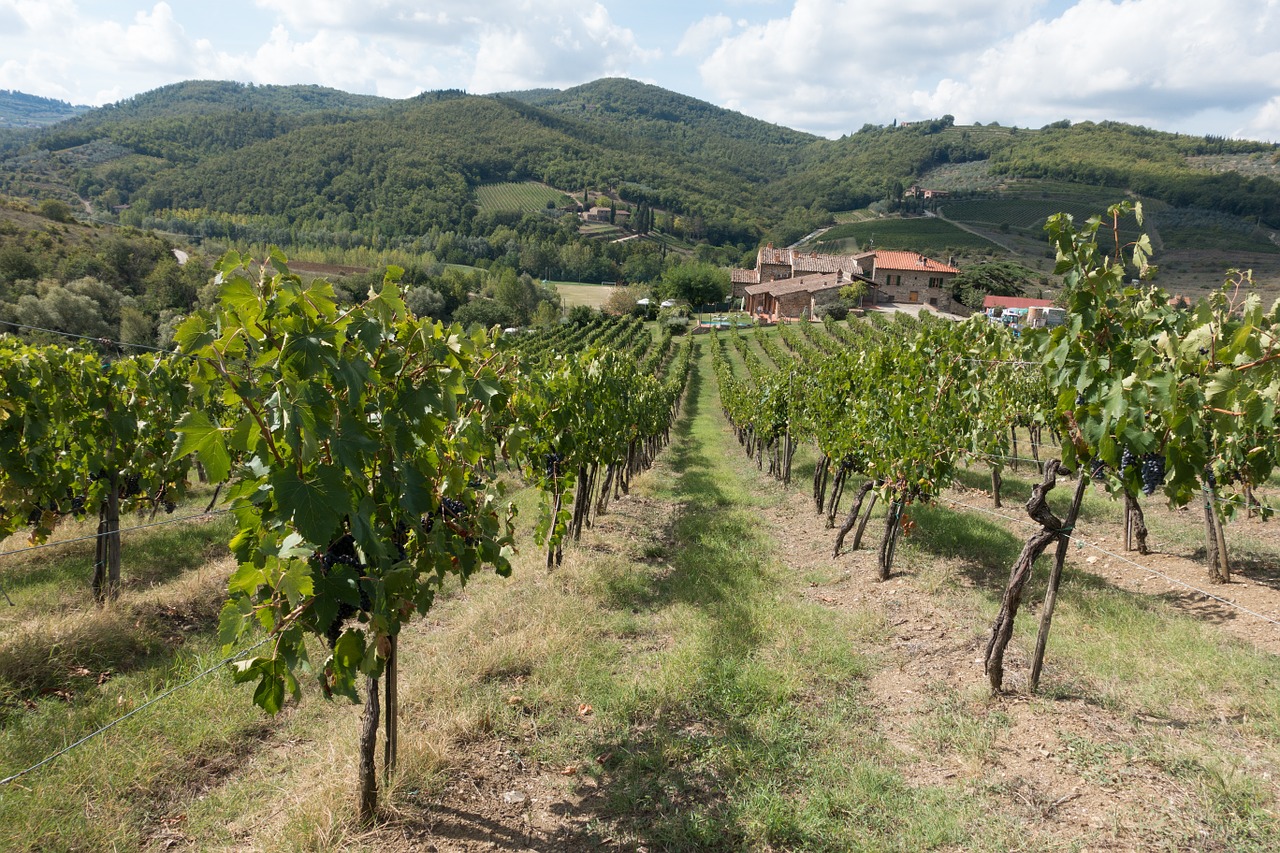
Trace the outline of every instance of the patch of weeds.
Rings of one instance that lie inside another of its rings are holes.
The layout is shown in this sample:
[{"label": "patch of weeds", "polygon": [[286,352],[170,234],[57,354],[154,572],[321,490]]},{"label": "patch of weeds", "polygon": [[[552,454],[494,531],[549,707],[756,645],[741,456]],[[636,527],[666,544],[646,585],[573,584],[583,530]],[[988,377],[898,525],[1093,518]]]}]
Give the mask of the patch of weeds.
[{"label": "patch of weeds", "polygon": [[1226,764],[1204,768],[1200,781],[1206,820],[1212,838],[1223,839],[1229,849],[1241,851],[1247,850],[1268,851],[1280,848],[1280,824],[1273,809],[1274,795],[1270,784],[1236,766]]},{"label": "patch of weeds", "polygon": [[923,748],[937,754],[954,753],[969,761],[982,762],[993,752],[999,734],[1010,727],[1011,721],[1005,712],[983,700],[968,700],[955,691],[942,686],[934,688],[935,694],[929,700],[922,716],[911,727],[912,738]]},{"label": "patch of weeds", "polygon": [[1064,747],[1066,761],[1079,771],[1084,780],[1101,785],[1118,785],[1125,774],[1125,768],[1133,764],[1139,754],[1132,745],[1125,743],[1107,743],[1091,740],[1077,734],[1059,731],[1058,736]]},{"label": "patch of weeds", "polygon": [[838,583],[848,578],[850,573],[846,569],[832,565],[814,567],[807,570],[801,575],[801,579],[810,586],[826,586]]}]

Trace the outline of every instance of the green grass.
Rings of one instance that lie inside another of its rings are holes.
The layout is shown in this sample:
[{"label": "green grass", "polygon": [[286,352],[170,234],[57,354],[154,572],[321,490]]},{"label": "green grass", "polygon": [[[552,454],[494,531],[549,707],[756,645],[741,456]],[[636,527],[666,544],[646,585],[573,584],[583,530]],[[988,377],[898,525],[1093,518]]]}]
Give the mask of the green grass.
[{"label": "green grass", "polygon": [[551,282],[562,299],[566,308],[582,305],[597,309],[602,307],[607,300],[613,288],[607,285],[566,282]]}]

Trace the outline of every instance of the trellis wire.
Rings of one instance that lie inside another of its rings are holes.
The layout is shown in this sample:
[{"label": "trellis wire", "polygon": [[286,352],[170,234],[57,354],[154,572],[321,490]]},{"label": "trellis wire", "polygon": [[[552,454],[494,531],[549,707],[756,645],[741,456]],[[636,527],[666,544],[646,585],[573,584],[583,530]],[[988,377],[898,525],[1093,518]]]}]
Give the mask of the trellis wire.
[{"label": "trellis wire", "polygon": [[182,683],[170,688],[145,702],[141,705],[74,742],[47,756],[35,764],[0,780],[0,786],[9,784],[66,754],[108,731],[143,710],[163,700],[209,675],[225,665],[236,662],[271,641],[274,637],[268,636],[253,646],[235,655],[225,658]]},{"label": "trellis wire", "polygon": [[[0,558],[9,556],[29,553],[49,548],[73,543],[93,540],[102,537],[112,535],[109,531],[80,537],[52,542],[47,542],[40,545],[0,552]],[[222,509],[185,516],[175,519],[168,519],[121,529],[114,532],[123,533],[159,526],[184,522],[196,519],[229,513],[232,509]]]}]

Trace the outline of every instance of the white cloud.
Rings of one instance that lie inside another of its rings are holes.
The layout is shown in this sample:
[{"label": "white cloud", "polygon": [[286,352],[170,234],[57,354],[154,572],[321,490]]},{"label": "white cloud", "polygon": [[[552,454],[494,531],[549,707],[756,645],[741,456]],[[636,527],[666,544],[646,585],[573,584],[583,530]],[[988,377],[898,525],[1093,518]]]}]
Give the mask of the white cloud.
[{"label": "white cloud", "polygon": [[1280,90],[1275,69],[1280,68],[1280,4],[1233,0],[1212,4],[1189,0],[1080,0],[1055,17],[1037,20],[1038,6],[1006,0],[969,0],[945,4],[922,0],[871,0],[867,2],[796,0],[788,15],[723,37],[700,67],[701,77],[720,102],[772,121],[830,134],[871,123],[954,114],[960,122],[981,120],[1035,126],[1059,119],[1113,119],[1168,127],[1215,109],[1258,109]]},{"label": "white cloud", "polygon": [[148,9],[136,10],[126,22],[86,18],[74,3],[57,0],[47,3],[9,2],[2,11],[20,16],[26,31],[16,38],[9,31],[0,37],[0,50],[22,59],[7,60],[0,68],[0,86],[81,102],[100,103],[191,75],[200,67],[201,54],[208,51],[187,36],[168,3],[160,2]]},{"label": "white cloud", "polygon": [[1028,20],[1030,6],[1016,0],[972,0],[942,4],[926,0],[797,0],[787,16],[752,26],[725,38],[699,67],[703,82],[726,104],[771,121],[821,132],[835,132],[870,121],[902,117],[911,104],[911,93],[921,78],[932,81],[954,63],[964,63],[995,35],[1009,32]]},{"label": "white cloud", "polygon": [[708,47],[713,42],[730,34],[734,28],[734,22],[728,17],[723,15],[707,16],[690,26],[686,31],[674,52],[678,56],[702,56],[709,52]]},{"label": "white cloud", "polygon": [[128,70],[138,68],[155,67],[183,70],[193,68],[196,59],[192,51],[192,44],[167,3],[156,3],[150,12],[138,11],[129,25],[106,21],[76,28],[72,32],[72,39],[80,58],[92,60],[97,66]]},{"label": "white cloud", "polygon": [[1113,119],[1190,132],[1279,137],[1280,0],[949,0],[720,0],[709,4],[654,0],[641,12],[623,0],[358,0],[221,0],[218,7],[159,0],[0,0],[0,86],[83,103],[101,103],[195,76],[278,84],[313,83],[400,98],[428,89],[463,88],[476,93],[583,83],[606,75],[642,79],[780,124],[831,135],[872,124],[953,114],[958,120],[1037,126],[1060,119]]},{"label": "white cloud", "polygon": [[1241,130],[1239,135],[1252,138],[1275,142],[1280,142],[1280,95],[1272,98],[1258,110]]},{"label": "white cloud", "polygon": [[284,26],[275,26],[267,40],[252,57],[220,56],[217,64],[235,78],[259,83],[284,84],[308,82],[348,91],[374,93],[388,97],[407,97],[421,90],[417,83],[420,70],[418,65],[398,52],[395,47],[376,40],[361,39],[355,35],[324,31],[305,41],[295,41]]},{"label": "white cloud", "polygon": [[958,96],[966,111],[999,109],[1000,104],[1011,104],[1028,124],[1062,118],[1099,120],[1117,117],[1158,126],[1210,109],[1236,110],[1263,103],[1280,91],[1276,71],[1280,66],[1280,17],[1273,2],[1260,14],[1256,3],[1229,2],[1207,5],[1189,0],[1133,0],[1119,4],[1103,0],[1083,0],[1055,20],[1038,23],[986,50]]},{"label": "white cloud", "polygon": [[467,89],[481,93],[527,88],[572,86],[605,76],[630,76],[630,68],[655,60],[660,53],[641,48],[631,31],[615,24],[604,7],[598,4],[554,3],[541,5],[537,14],[523,19],[518,27],[507,24],[489,24],[478,34],[475,64]]}]

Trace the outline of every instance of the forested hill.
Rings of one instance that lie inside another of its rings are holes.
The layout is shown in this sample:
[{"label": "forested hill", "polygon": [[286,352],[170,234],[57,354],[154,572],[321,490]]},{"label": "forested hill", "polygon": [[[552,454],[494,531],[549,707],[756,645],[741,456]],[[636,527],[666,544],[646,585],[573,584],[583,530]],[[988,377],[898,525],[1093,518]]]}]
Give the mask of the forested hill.
[{"label": "forested hill", "polygon": [[262,86],[196,81],[165,87],[41,130],[8,132],[0,152],[0,193],[38,200],[53,194],[77,208],[82,199],[101,212],[128,205],[131,219],[202,234],[223,234],[231,222],[240,234],[287,242],[305,234],[320,242],[337,233],[357,242],[406,238],[433,230],[485,237],[501,222],[477,213],[477,189],[489,183],[541,181],[579,197],[588,189],[627,205],[660,209],[693,225],[686,236],[747,247],[780,231],[794,232],[829,215],[892,197],[914,182],[926,185],[962,163],[981,167],[982,186],[950,185],[953,192],[999,192],[1000,184],[1029,177],[1108,188],[1280,227],[1280,147],[1261,143],[1185,136],[1113,123],[1056,124],[1040,129],[955,126],[950,117],[903,126],[869,126],[835,141],[814,137],[636,81],[607,79],[563,91],[543,90],[487,97],[440,91],[397,101],[308,86]]},{"label": "forested hill", "polygon": [[768,145],[803,147],[820,137],[766,122],[655,86],[623,78],[607,78],[565,90],[544,89],[506,93],[496,96],[531,104],[556,112],[617,126],[634,132],[642,127],[649,135],[670,138],[687,138],[703,135]]},{"label": "forested hill", "polygon": [[16,91],[0,89],[0,128],[27,128],[40,127],[62,121],[90,110],[89,106],[77,106],[60,100],[31,95]]},{"label": "forested hill", "polygon": [[351,116],[366,115],[377,109],[397,102],[378,97],[352,94],[317,86],[261,86],[221,81],[191,81],[170,85],[79,115],[34,135],[35,145],[58,152],[105,139],[135,152],[187,164],[209,153],[233,149],[263,139],[269,139],[298,128],[341,121]]}]

